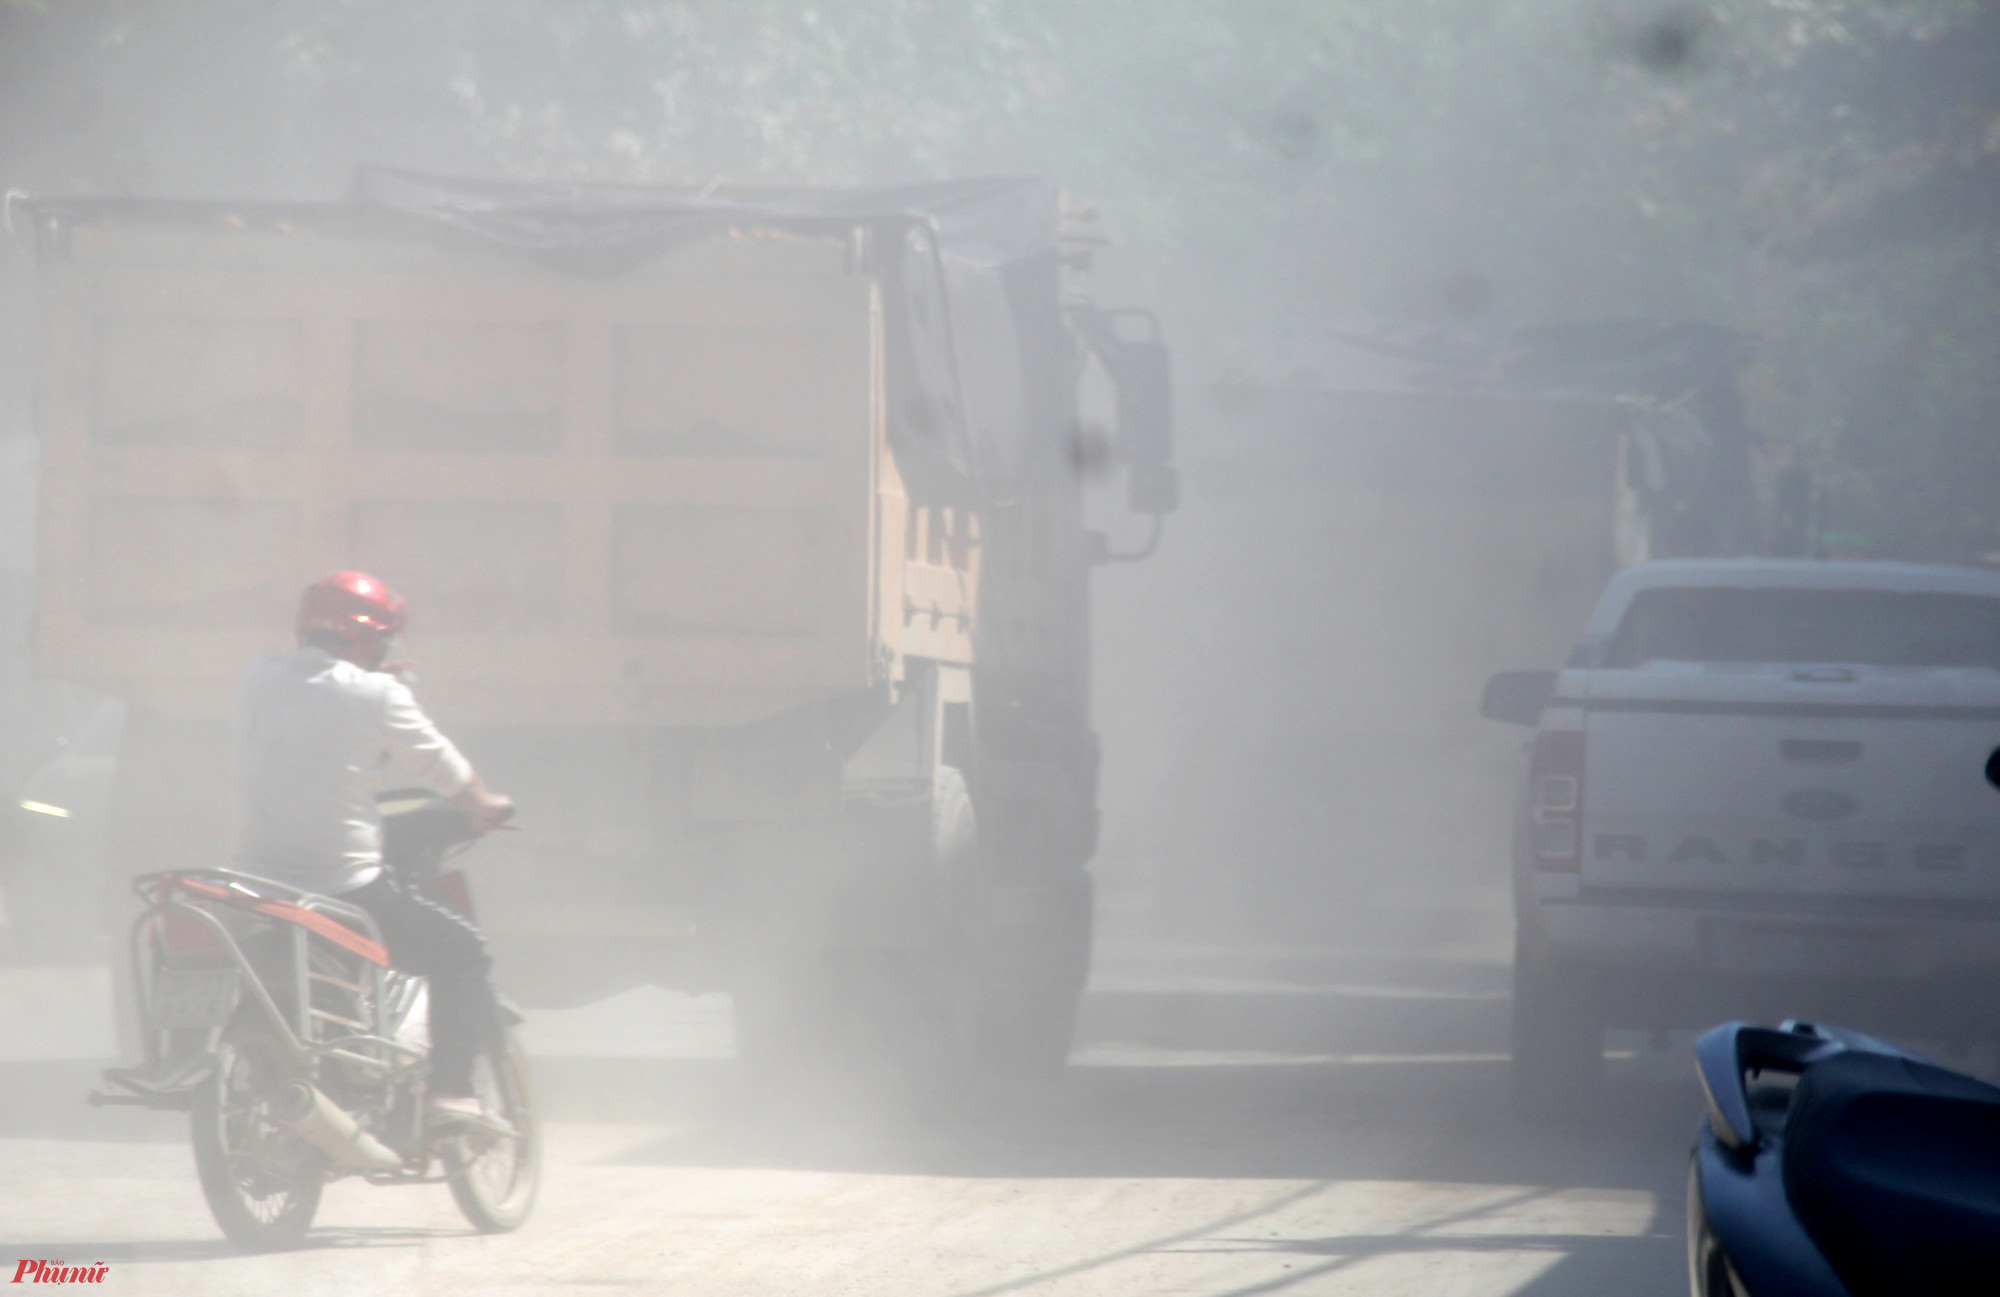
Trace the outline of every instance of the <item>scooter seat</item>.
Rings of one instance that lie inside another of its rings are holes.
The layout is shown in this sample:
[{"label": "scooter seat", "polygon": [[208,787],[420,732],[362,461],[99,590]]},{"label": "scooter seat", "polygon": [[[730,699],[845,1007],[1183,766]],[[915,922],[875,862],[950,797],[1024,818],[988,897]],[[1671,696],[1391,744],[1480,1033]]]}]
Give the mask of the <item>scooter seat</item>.
[{"label": "scooter seat", "polygon": [[1805,1069],[1783,1131],[1783,1175],[1786,1195],[1799,1218],[1855,1297],[1885,1294],[1993,1294],[2000,1291],[2000,1088],[1912,1059],[1856,1050],[1837,1054]]}]

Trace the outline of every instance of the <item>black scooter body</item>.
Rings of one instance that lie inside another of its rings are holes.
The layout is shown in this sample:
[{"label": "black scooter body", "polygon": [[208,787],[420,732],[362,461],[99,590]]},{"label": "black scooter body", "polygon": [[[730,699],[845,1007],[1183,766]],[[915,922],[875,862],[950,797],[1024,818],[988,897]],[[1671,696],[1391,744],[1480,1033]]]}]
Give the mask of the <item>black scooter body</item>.
[{"label": "black scooter body", "polygon": [[1857,1033],[1792,1022],[1776,1030],[1736,1023],[1709,1031],[1697,1044],[1698,1067],[1710,1110],[1694,1151],[1689,1194],[1689,1258],[1694,1297],[1884,1297],[1888,1294],[1989,1295],[2000,1291],[2000,1088],[1946,1069],[1905,1050]]}]

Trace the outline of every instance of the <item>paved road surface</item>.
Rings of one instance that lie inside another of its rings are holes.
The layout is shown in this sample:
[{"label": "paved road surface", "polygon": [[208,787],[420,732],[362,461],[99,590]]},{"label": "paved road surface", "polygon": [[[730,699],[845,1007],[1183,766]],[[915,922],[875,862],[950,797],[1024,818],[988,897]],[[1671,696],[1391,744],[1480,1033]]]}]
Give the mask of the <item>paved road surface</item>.
[{"label": "paved road surface", "polygon": [[280,1256],[238,1256],[218,1239],[194,1180],[182,1117],[81,1106],[95,1065],[74,1055],[97,1037],[62,1000],[75,975],[0,974],[0,1264],[33,1257],[110,1265],[101,1291],[158,1294],[670,1293],[720,1297],[1209,1294],[1646,1297],[1684,1294],[1681,1191],[1696,1098],[1677,1051],[1621,1059],[1604,1104],[1557,1131],[1522,1130],[1504,1107],[1505,970],[1492,964],[1155,949],[1102,959],[1076,1065],[1063,1085],[969,1112],[912,1116],[866,1081],[814,1079],[780,1095],[750,1098],[735,1081],[722,1003],[643,991],[588,1010],[537,1017],[531,1038],[551,1157],[537,1214],[518,1235],[486,1238],[469,1232],[442,1186],[384,1190],[344,1182],[329,1189],[308,1249]]}]

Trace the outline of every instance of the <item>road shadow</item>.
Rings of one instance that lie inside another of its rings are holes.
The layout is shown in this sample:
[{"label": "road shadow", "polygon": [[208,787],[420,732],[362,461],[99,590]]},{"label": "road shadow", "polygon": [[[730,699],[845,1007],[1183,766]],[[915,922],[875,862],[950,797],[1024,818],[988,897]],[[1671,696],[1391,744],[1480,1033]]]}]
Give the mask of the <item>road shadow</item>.
[{"label": "road shadow", "polygon": [[1007,1177],[1170,1177],[1260,1179],[1411,1179],[1652,1189],[1681,1174],[1700,1100],[1692,1085],[1615,1081],[1556,1125],[1531,1125],[1516,1117],[1508,1100],[1505,1061],[1417,1060],[1355,1063],[1325,1062],[1072,1067],[1060,1083],[1036,1091],[976,1094],[958,1103],[908,1104],[864,1080],[819,1078],[772,1095],[736,1086],[728,1063],[626,1069],[636,1087],[657,1086],[654,1120],[664,1132],[616,1156],[616,1163]]},{"label": "road shadow", "polygon": [[[766,1168],[968,1177],[1266,1179],[1283,1199],[1293,1186],[1376,1181],[1508,1186],[1539,1195],[1571,1190],[1643,1192],[1656,1206],[1640,1236],[1457,1232],[1233,1239],[1228,1221],[1140,1245],[1135,1252],[1223,1246],[1296,1254],[1292,1270],[1246,1293],[1308,1290],[1339,1272],[1398,1255],[1549,1253],[1548,1266],[1520,1291],[1533,1297],[1665,1296],[1685,1292],[1682,1199],[1687,1152],[1700,1107],[1690,1068],[1664,1056],[1607,1084],[1598,1097],[1550,1125],[1526,1125],[1510,1106],[1505,969],[1438,963],[1303,959],[1259,965],[1175,963],[1175,976],[1149,988],[1144,978],[1109,979],[1090,995],[1079,1031],[1079,1058],[1057,1085],[975,1093],[960,1103],[929,1101],[862,1074],[803,1076],[764,1090],[747,1087],[729,1062],[536,1060],[547,1111],[655,1123],[658,1133],[606,1160],[615,1165]],[[969,1297],[1031,1291],[1064,1275],[1024,1276]],[[1079,1263],[1084,1270],[1120,1263],[1123,1252]]]},{"label": "road shadow", "polygon": [[624,1165],[736,1167],[991,1177],[1168,1177],[1297,1180],[1398,1180],[1643,1190],[1676,1204],[1699,1101],[1691,1070],[1668,1060],[1617,1081],[1554,1124],[1528,1125],[1514,1115],[1508,1093],[1506,969],[1489,965],[1302,957],[1267,960],[1176,961],[1173,975],[1149,990],[1140,978],[1109,979],[1089,996],[1079,1031],[1079,1059],[1057,1083],[1040,1087],[981,1090],[945,1099],[899,1088],[894,1078],[852,1071],[799,1075],[754,1088],[726,1061],[541,1059],[534,1063],[543,1109],[551,1118],[656,1124],[660,1132],[611,1159]]},{"label": "road shadow", "polygon": [[156,1112],[137,1106],[90,1107],[85,1098],[93,1090],[106,1089],[101,1073],[116,1060],[0,1061],[0,1138],[126,1143],[158,1143],[185,1142],[188,1138],[186,1114],[175,1112]]},{"label": "road shadow", "polygon": [[1514,1258],[1523,1253],[1546,1253],[1555,1258],[1550,1266],[1513,1293],[1513,1297],[1646,1297],[1685,1293],[1684,1244],[1679,1238],[1657,1234],[1635,1237],[1608,1237],[1568,1234],[1501,1234],[1475,1236],[1339,1235],[1320,1238],[1246,1240],[1247,1246],[1204,1249],[1235,1254],[1248,1253],[1301,1256],[1302,1262],[1283,1275],[1264,1282],[1223,1291],[1218,1297],[1247,1297],[1288,1292],[1371,1261],[1404,1256]]},{"label": "road shadow", "polygon": [[[0,1251],[17,1259],[25,1257],[60,1259],[71,1265],[205,1262],[231,1259],[250,1260],[274,1254],[247,1251],[222,1238],[203,1239],[35,1242],[12,1242],[0,1238]],[[419,1246],[439,1239],[474,1235],[471,1228],[450,1229],[386,1227],[316,1227],[289,1253]]]},{"label": "road shadow", "polygon": [[[756,1087],[727,1059],[536,1057],[530,1064],[543,1119],[631,1126],[632,1142],[598,1165],[778,1169],[993,1178],[1151,1178],[1270,1180],[1273,1202],[1355,1181],[1502,1186],[1533,1194],[1604,1190],[1650,1194],[1654,1216],[1638,1237],[1526,1232],[1421,1226],[1400,1234],[1309,1233],[1252,1238],[1225,1218],[1130,1251],[1205,1249],[1283,1253],[1292,1270],[1244,1293],[1288,1291],[1385,1258],[1474,1253],[1549,1255],[1548,1266],[1519,1291],[1534,1297],[1684,1292],[1681,1213],[1687,1150],[1700,1107],[1690,1068],[1667,1064],[1624,1077],[1552,1126],[1518,1121],[1508,1101],[1506,970],[1484,965],[1318,958],[1177,960],[1167,977],[1141,970],[1106,978],[1088,999],[1078,1035],[1080,1064],[1048,1086],[978,1089],[951,1099],[908,1089],[886,1070],[850,1069],[796,1074]],[[87,1109],[79,1101],[95,1065],[0,1065],[0,1096],[30,1099],[25,1111],[0,1103],[0,1132],[48,1138],[42,1118],[60,1109],[63,1130],[102,1140],[105,1120],[127,1122],[132,1138],[186,1139],[184,1116]],[[109,1261],[197,1261],[235,1254],[221,1241],[18,1246],[16,1255],[62,1255]],[[418,1246],[440,1232],[326,1229],[312,1233],[309,1250]],[[1013,1279],[987,1291],[1030,1291],[1060,1274]],[[1084,1269],[1117,1263],[1124,1253],[1078,1263]]]}]

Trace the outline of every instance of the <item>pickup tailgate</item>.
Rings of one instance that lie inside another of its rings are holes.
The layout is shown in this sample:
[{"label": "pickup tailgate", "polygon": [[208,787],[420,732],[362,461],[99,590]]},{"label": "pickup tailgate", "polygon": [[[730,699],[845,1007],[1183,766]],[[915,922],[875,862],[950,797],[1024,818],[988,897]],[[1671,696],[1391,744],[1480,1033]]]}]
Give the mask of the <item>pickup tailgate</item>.
[{"label": "pickup tailgate", "polygon": [[2000,742],[2000,674],[1981,670],[1744,664],[1675,664],[1589,673],[1586,703],[1581,877],[1585,887],[1667,893],[1697,905],[1703,896],[1729,909],[1762,896],[1792,898],[1783,909],[1888,916],[2000,910],[2000,795],[1982,779],[1987,754]]}]

